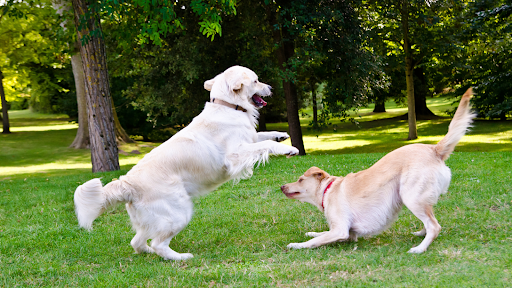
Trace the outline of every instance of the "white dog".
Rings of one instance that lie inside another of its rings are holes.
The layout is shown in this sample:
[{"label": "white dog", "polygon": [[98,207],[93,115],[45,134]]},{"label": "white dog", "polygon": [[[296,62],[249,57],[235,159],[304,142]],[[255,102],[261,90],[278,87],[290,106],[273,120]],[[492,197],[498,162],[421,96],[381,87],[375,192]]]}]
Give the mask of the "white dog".
[{"label": "white dog", "polygon": [[392,151],[368,169],[342,177],[331,176],[317,167],[313,167],[306,171],[297,182],[286,184],[281,187],[282,192],[289,198],[311,203],[323,211],[331,231],[321,232],[308,232],[305,236],[316,237],[304,243],[290,243],[287,248],[312,248],[338,241],[352,240],[356,241],[358,236],[375,235],[386,229],[394,222],[404,203],[411,212],[423,222],[425,228],[413,234],[425,237],[420,245],[409,250],[410,253],[423,253],[440,232],[441,228],[433,214],[433,207],[440,195],[446,193],[451,180],[451,172],[444,162],[452,152],[469,127],[475,115],[470,112],[470,99],[472,92],[471,87],[463,96],[446,135],[437,145],[411,144]]},{"label": "white dog", "polygon": [[[191,197],[208,193],[227,181],[247,178],[252,175],[254,165],[268,160],[269,154],[278,154],[292,156],[300,153],[296,148],[276,142],[289,138],[288,133],[278,132],[257,132],[255,128],[257,123],[258,109],[267,104],[261,97],[271,95],[271,87],[258,81],[257,75],[249,69],[235,65],[204,84],[205,89],[210,91],[211,102],[205,104],[204,110],[185,128],[161,145],[150,152],[125,175],[103,187],[99,179],[90,180],[77,188],[74,195],[75,209],[79,225],[87,229],[91,229],[93,221],[108,207],[118,202],[126,202],[126,208],[136,233],[131,243],[136,252],[154,252],[167,260],[181,260],[193,257],[190,253],[178,253],[169,248],[169,243],[191,220],[193,208]],[[146,243],[151,238],[151,247]]]}]

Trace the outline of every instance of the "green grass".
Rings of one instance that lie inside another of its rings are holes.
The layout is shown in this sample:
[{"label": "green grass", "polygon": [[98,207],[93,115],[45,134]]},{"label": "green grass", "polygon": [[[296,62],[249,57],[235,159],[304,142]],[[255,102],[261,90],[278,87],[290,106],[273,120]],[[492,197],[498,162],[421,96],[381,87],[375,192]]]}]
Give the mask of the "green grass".
[{"label": "green grass", "polygon": [[[181,262],[165,261],[153,254],[135,255],[129,243],[134,234],[123,205],[112,209],[96,219],[92,233],[79,229],[73,210],[73,192],[78,185],[94,177],[102,177],[105,183],[124,174],[150,149],[141,142],[121,147],[124,151],[141,150],[141,155],[121,155],[122,171],[97,174],[90,173],[89,151],[68,149],[77,127],[63,116],[32,114],[25,111],[14,111],[10,113],[14,134],[0,136],[0,280],[0,287],[31,286],[164,287],[346,287],[432,286],[439,287],[509,287],[512,280],[512,235],[511,231],[512,179],[512,123],[477,121],[471,133],[465,137],[447,163],[452,170],[452,182],[448,194],[442,196],[435,208],[436,216],[444,230],[424,254],[412,255],[406,252],[423,240],[410,233],[420,229],[422,223],[405,209],[392,227],[378,236],[362,238],[356,243],[340,243],[309,250],[288,250],[285,246],[291,242],[307,241],[304,232],[328,230],[324,216],[311,205],[287,199],[278,189],[282,184],[293,181],[312,165],[319,166],[335,176],[366,169],[392,149],[412,142],[403,140],[407,135],[406,123],[396,120],[367,121],[382,115],[365,115],[360,119],[361,129],[346,123],[336,123],[338,131],[325,131],[316,138],[316,132],[305,129],[305,140],[309,156],[289,158],[273,157],[269,164],[257,168],[253,177],[237,184],[227,183],[206,196],[194,199],[195,213],[191,222],[169,245],[176,251],[193,253],[196,258]],[[449,119],[419,121],[420,141],[434,143],[445,134]],[[281,124],[269,124],[275,128],[287,128]],[[441,101],[437,107],[447,106],[447,101]]]}]

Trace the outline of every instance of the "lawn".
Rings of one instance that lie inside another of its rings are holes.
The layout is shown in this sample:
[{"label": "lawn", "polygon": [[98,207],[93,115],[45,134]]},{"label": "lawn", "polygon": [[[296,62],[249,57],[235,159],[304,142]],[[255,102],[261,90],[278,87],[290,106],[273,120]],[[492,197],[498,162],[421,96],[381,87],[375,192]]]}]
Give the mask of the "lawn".
[{"label": "lawn", "polygon": [[[440,235],[424,254],[408,255],[408,250],[422,241],[410,233],[420,229],[422,223],[404,208],[393,227],[379,235],[354,242],[333,244],[310,250],[287,250],[286,245],[291,242],[307,241],[305,232],[327,230],[327,225],[322,214],[311,205],[287,199],[278,188],[283,184],[294,180],[313,164],[334,175],[341,175],[367,168],[392,149],[413,142],[403,140],[407,135],[406,123],[398,120],[374,120],[382,115],[366,115],[363,109],[359,128],[347,123],[337,123],[336,133],[331,128],[316,136],[317,132],[304,129],[308,157],[273,157],[267,165],[256,168],[254,176],[235,185],[227,183],[205,197],[194,199],[195,214],[190,224],[171,243],[170,247],[179,252],[189,252],[195,255],[193,259],[181,262],[165,261],[153,254],[134,254],[129,242],[134,235],[123,205],[109,210],[96,220],[92,233],[79,228],[73,210],[73,192],[78,185],[94,177],[101,177],[105,183],[122,175],[150,149],[145,142],[120,147],[127,152],[138,149],[142,154],[120,155],[123,170],[93,175],[90,171],[88,150],[67,149],[73,139],[76,125],[57,115],[35,115],[22,111],[12,113],[13,135],[1,135],[0,176],[0,287],[28,286],[165,287],[316,287],[375,286],[508,287],[512,279],[512,235],[511,231],[512,179],[512,122],[477,121],[472,131],[447,161],[453,175],[449,193],[442,196],[435,208],[436,216],[443,228]],[[419,121],[419,141],[434,143],[446,133],[449,119]],[[269,124],[271,128],[287,128],[282,124]]]}]

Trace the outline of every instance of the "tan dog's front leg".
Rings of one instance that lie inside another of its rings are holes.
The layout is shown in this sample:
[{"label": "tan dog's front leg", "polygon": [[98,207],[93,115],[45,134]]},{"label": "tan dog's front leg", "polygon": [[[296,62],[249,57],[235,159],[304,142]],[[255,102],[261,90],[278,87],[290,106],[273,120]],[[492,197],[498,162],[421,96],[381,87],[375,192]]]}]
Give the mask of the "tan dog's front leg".
[{"label": "tan dog's front leg", "polygon": [[[327,244],[335,242],[348,240],[349,236],[348,231],[341,232],[339,231],[328,231],[319,235],[312,239],[306,242],[300,243],[291,243],[286,246],[291,249],[314,248]],[[308,233],[308,236],[314,236]]]},{"label": "tan dog's front leg", "polygon": [[322,232],[309,232],[305,233],[306,236],[311,237],[317,237],[329,232],[330,231],[326,231]]}]

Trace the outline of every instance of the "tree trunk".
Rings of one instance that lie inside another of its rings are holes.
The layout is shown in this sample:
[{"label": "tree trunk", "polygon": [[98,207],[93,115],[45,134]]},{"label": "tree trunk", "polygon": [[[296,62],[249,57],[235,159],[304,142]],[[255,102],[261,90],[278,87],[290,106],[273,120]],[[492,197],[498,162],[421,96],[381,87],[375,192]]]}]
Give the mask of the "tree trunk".
[{"label": "tree trunk", "polygon": [[75,54],[71,57],[71,61],[75,84],[76,89],[76,93],[78,108],[78,123],[79,125],[75,139],[69,147],[77,149],[84,149],[90,147],[89,128],[88,124],[87,107],[86,98],[85,83],[85,79],[82,62],[80,54]]},{"label": "tree trunk", "polygon": [[425,77],[423,67],[419,67],[414,69],[414,80],[415,110],[416,116],[425,116],[430,117],[437,116],[427,107],[426,100],[429,92]]},{"label": "tree trunk", "polygon": [[118,145],[122,144],[123,143],[134,143],[135,141],[129,137],[129,136],[123,128],[120,123],[118,118],[113,99],[111,97],[112,110],[114,118],[115,128],[116,141]]},{"label": "tree trunk", "polygon": [[[80,54],[80,42],[74,42],[73,56],[71,58],[71,63],[75,86],[77,100],[78,116],[78,122],[79,126],[74,140],[69,147],[77,149],[84,149],[89,148],[90,144],[89,133],[85,85],[85,76],[83,70],[83,66]],[[51,3],[53,7],[60,16],[62,16],[64,11],[68,11],[70,8],[69,1],[65,0],[55,0]],[[60,23],[60,25],[65,31],[68,20],[66,20]]]},{"label": "tree trunk", "polygon": [[409,40],[408,13],[408,0],[403,0],[401,14],[401,18],[403,32],[404,42],[405,61],[406,65],[405,69],[406,79],[407,92],[408,108],[408,119],[409,131],[408,140],[412,140],[417,139],[416,114],[415,116],[414,86],[413,69],[414,71],[413,63],[411,47]]},{"label": "tree trunk", "polygon": [[[306,155],[303,141],[299,115],[298,98],[295,84],[292,82],[287,80],[283,80],[283,86],[285,95],[287,111],[287,117],[289,128],[289,132],[291,140],[292,146],[296,147],[299,151],[299,155]],[[279,27],[279,29],[274,29],[273,34],[274,41],[278,44],[278,48],[276,49],[276,53],[279,65],[281,69],[286,70],[286,63],[294,54],[294,44],[288,30],[279,25],[278,16],[276,11],[270,11],[267,7],[267,14],[271,23],[272,27]],[[285,9],[291,6],[291,1],[281,1],[280,6]]]},{"label": "tree trunk", "polygon": [[5,134],[10,134],[10,125],[8,115],[9,104],[7,103],[4,91],[3,84],[3,74],[1,70],[0,72],[0,95],[2,107],[2,115],[3,129],[2,133]]},{"label": "tree trunk", "polygon": [[318,124],[318,113],[317,96],[315,86],[317,85],[313,84],[311,85],[312,89],[312,99],[313,117],[313,122],[316,127]]},{"label": "tree trunk", "polygon": [[266,116],[264,111],[261,111],[260,114],[259,118],[258,131],[267,131],[266,122]]},{"label": "tree trunk", "polygon": [[[86,25],[82,30],[78,30],[80,22],[85,16],[89,12],[86,0],[72,0],[74,11],[74,19],[77,30],[78,41],[82,43],[83,35],[87,35],[88,41],[80,47],[81,57],[86,81],[85,82],[88,115],[89,121],[89,131],[91,152],[92,170],[94,172],[119,170],[118,150],[116,142],[115,127],[106,61],[106,54],[103,38],[97,33],[101,33],[100,22],[94,12],[86,18]],[[91,35],[91,31],[95,31],[96,35]]]},{"label": "tree trunk", "polygon": [[373,112],[376,113],[382,113],[386,112],[385,107],[385,103],[386,99],[385,94],[379,91],[376,92],[375,102],[375,106]]}]

